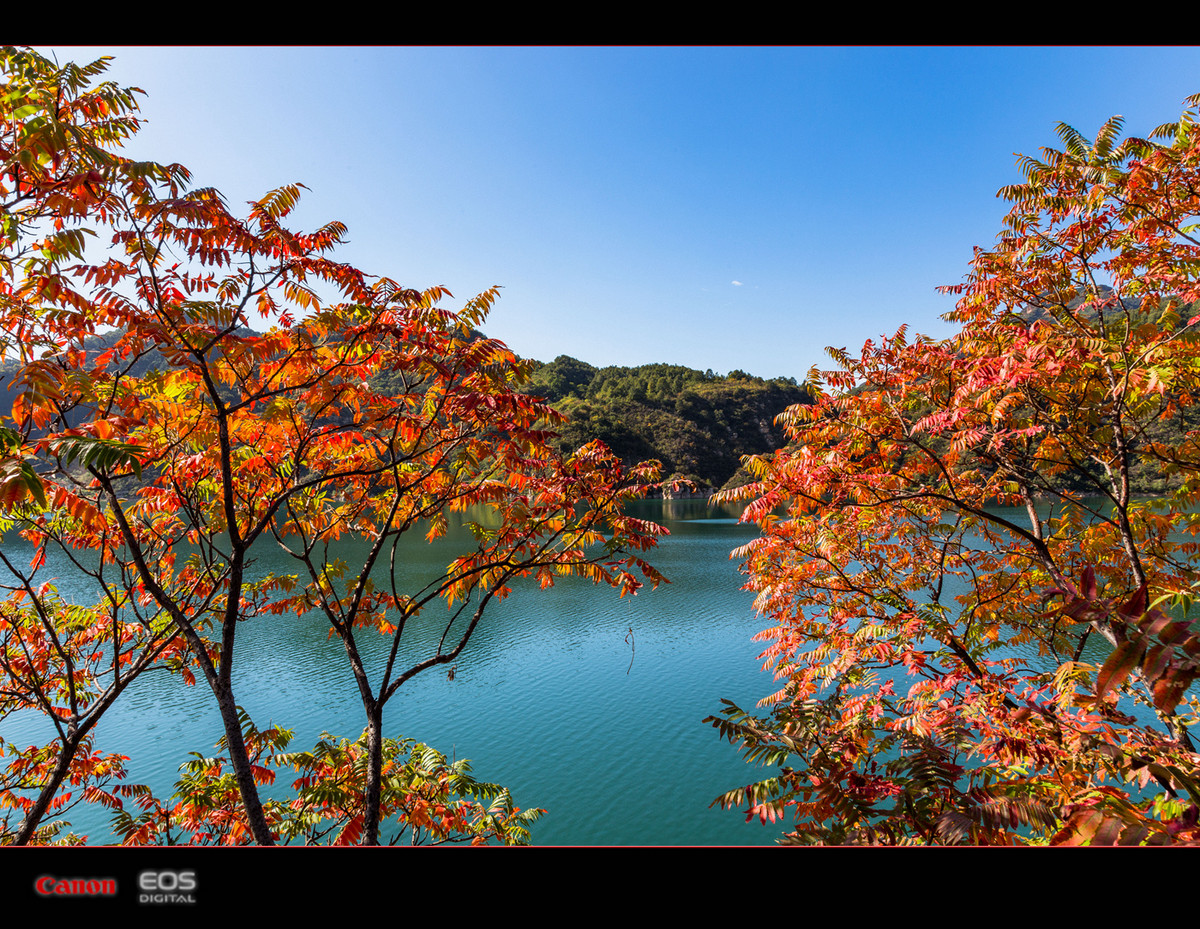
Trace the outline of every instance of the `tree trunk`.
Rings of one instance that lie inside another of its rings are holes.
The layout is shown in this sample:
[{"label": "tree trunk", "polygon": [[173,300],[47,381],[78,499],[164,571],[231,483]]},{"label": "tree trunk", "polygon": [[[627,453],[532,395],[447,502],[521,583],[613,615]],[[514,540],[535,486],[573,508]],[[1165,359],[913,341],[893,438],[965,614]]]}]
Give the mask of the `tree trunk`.
[{"label": "tree trunk", "polygon": [[235,775],[248,823],[258,845],[272,846],[276,844],[275,837],[268,824],[254,780],[251,762],[246,747],[236,706],[231,691],[213,689],[220,709],[229,755],[230,763]]},{"label": "tree trunk", "polygon": [[382,702],[373,702],[368,708],[368,723],[367,727],[368,745],[367,769],[365,799],[363,845],[379,845],[382,761]]},{"label": "tree trunk", "polygon": [[43,788],[34,805],[26,815],[17,829],[14,845],[26,845],[31,840],[69,769],[84,733],[77,733],[65,741],[60,750],[58,762],[48,781]]}]

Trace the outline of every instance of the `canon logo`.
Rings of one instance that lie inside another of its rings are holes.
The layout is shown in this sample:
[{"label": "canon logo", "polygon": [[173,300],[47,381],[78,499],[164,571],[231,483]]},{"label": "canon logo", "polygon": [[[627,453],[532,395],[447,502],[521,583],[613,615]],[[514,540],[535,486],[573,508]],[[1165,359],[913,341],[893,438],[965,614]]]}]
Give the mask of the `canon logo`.
[{"label": "canon logo", "polygon": [[79,878],[75,877],[65,878],[43,875],[36,880],[34,886],[37,893],[41,896],[113,896],[117,894],[118,885],[116,879]]}]

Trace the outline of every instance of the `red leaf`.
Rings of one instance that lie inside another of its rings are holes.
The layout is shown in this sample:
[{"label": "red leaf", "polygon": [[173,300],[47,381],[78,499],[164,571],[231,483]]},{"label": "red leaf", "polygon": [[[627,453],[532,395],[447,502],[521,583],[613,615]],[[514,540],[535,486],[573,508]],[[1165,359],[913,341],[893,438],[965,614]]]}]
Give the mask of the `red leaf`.
[{"label": "red leaf", "polygon": [[1096,686],[1097,697],[1104,698],[1109,691],[1121,685],[1128,677],[1133,668],[1138,665],[1143,651],[1141,640],[1127,640],[1115,648],[1097,675]]}]

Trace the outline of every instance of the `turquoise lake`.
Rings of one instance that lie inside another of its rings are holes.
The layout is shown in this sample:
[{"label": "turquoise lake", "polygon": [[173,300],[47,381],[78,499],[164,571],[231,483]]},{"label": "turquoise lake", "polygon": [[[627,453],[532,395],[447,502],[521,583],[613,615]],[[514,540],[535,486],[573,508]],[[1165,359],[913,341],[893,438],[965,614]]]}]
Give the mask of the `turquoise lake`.
[{"label": "turquoise lake", "polygon": [[[572,579],[545,592],[524,584],[488,613],[455,666],[453,679],[437,668],[406,683],[385,711],[386,734],[424,741],[450,756],[471,759],[475,777],[509,786],[517,805],[549,810],[532,831],[537,845],[622,845],[771,844],[782,829],[745,821],[745,814],[708,808],[716,795],[763,776],[702,721],[728,698],[747,708],[775,689],[770,674],[761,672],[752,636],[765,623],[755,615],[730,550],[754,537],[754,528],[738,524],[735,511],[709,508],[702,500],[642,502],[635,515],[660,521],[672,532],[650,559],[673,583],[620,599],[613,590]],[[295,730],[294,751],[310,747],[322,731],[353,739],[363,730],[362,711],[341,644],[326,638],[327,627],[314,613],[306,617],[258,617],[240,626],[235,669],[237,698],[260,727],[275,723]],[[97,729],[97,748],[130,756],[128,781],[149,784],[166,798],[189,751],[212,756],[221,726],[207,686],[184,687],[179,679],[164,674],[145,677],[126,693]],[[414,543],[405,550],[408,576],[420,577],[446,565],[446,549]],[[105,811],[77,809],[69,815],[74,829],[98,844],[112,839]],[[39,736],[32,720],[9,718],[0,733],[5,740],[27,745]],[[261,570],[294,571],[279,548],[267,546],[256,552]],[[64,570],[56,582],[66,597],[95,600]],[[24,542],[5,539],[5,554],[20,559]],[[427,614],[430,626],[445,610],[434,605]],[[352,549],[340,555],[353,565]]]}]

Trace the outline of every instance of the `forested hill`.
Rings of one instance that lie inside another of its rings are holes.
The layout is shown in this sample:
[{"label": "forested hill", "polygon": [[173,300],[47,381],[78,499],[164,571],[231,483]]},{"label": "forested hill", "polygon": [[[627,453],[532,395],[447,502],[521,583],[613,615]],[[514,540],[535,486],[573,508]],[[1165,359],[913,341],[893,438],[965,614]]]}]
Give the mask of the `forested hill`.
[{"label": "forested hill", "polygon": [[[564,354],[550,363],[537,362],[526,392],[546,398],[570,418],[555,444],[566,454],[593,439],[603,440],[627,465],[651,458],[663,461],[665,477],[691,480],[700,489],[720,488],[747,479],[739,469],[742,455],[768,453],[786,444],[786,438],[774,421],[776,416],[792,404],[810,402],[804,388],[791,378],[761,379],[736,370],[724,376],[671,364],[598,368]],[[1200,429],[1200,404],[1163,420],[1152,414],[1134,441],[1135,452],[1185,431]],[[1131,475],[1137,492],[1160,494],[1178,484],[1178,475],[1163,474],[1161,461],[1137,453]],[[14,397],[10,384],[18,370],[15,361],[0,362],[0,416],[8,416]],[[161,355],[151,350],[135,362],[128,374],[139,376],[164,364]],[[86,339],[88,354],[103,352],[114,345],[120,333],[111,332]],[[1041,317],[1031,311],[1024,316],[1027,321]],[[1086,491],[1089,487],[1071,485],[1074,490]]]},{"label": "forested hill", "polygon": [[793,377],[764,380],[736,370],[725,376],[669,364],[598,368],[564,354],[550,363],[539,363],[526,392],[547,398],[571,420],[562,430],[558,444],[565,453],[595,438],[603,441],[627,464],[650,458],[661,460],[666,477],[690,479],[701,488],[719,488],[730,482],[739,470],[741,455],[766,453],[783,446],[787,439],[774,422],[776,416],[792,404],[809,402],[810,397]]},{"label": "forested hill", "polygon": [[[787,443],[773,419],[789,406],[810,401],[806,391],[792,378],[777,378],[767,381],[736,370],[725,376],[676,365],[654,364],[635,367],[596,367],[565,355],[550,363],[534,362],[536,371],[525,392],[545,397],[571,418],[556,444],[566,453],[593,439],[602,439],[627,465],[651,458],[663,461],[665,477],[689,479],[701,489],[721,488],[739,471],[741,455],[767,453]],[[15,395],[9,386],[17,369],[15,361],[0,363],[0,414],[8,415]],[[86,339],[86,351],[97,354],[114,346],[120,333],[110,332]],[[148,351],[128,372],[137,377],[164,364],[157,351]]]}]

